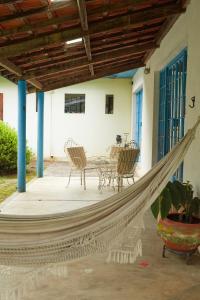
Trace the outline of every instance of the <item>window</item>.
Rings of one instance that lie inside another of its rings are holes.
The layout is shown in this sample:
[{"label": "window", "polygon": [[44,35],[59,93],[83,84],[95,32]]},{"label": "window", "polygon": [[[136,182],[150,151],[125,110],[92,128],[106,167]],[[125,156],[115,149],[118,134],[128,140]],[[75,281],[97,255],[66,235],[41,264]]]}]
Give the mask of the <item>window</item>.
[{"label": "window", "polygon": [[113,114],[114,100],[114,95],[106,95],[105,111],[105,114]]},{"label": "window", "polygon": [[[170,62],[160,73],[160,92],[159,115],[158,146],[158,161],[167,154],[177,142],[179,142],[184,135],[185,112],[186,90],[187,64],[187,51],[185,48],[181,53]],[[183,180],[183,163],[174,175],[173,179]]]},{"label": "window", "polygon": [[67,113],[85,113],[85,94],[65,94],[65,103],[64,112]]}]

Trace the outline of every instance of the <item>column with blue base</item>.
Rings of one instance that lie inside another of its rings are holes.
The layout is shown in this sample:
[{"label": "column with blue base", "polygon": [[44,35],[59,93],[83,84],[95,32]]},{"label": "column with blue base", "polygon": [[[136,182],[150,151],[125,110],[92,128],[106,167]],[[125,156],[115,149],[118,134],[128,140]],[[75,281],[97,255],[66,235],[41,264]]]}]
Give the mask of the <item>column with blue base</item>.
[{"label": "column with blue base", "polygon": [[38,178],[43,177],[44,161],[43,156],[43,152],[44,134],[44,92],[42,91],[38,92],[37,93],[37,98],[38,116],[38,127],[37,146],[37,176]]},{"label": "column with blue base", "polygon": [[18,186],[18,192],[25,192],[26,190],[26,81],[22,80],[19,80],[18,83],[18,152],[17,167],[18,183],[17,188]]}]

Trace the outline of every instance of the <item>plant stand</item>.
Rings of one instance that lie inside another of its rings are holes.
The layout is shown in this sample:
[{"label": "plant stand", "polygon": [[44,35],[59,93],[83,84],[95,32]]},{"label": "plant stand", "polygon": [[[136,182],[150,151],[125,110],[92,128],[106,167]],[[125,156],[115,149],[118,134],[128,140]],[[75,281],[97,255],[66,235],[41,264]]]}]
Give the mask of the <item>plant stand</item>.
[{"label": "plant stand", "polygon": [[184,251],[178,251],[168,248],[165,244],[163,247],[162,256],[163,258],[167,258],[165,254],[166,250],[169,252],[173,253],[180,256],[185,256],[186,260],[186,264],[189,265],[191,260],[192,255],[196,253],[197,250],[195,249],[196,250],[186,251],[188,252]]}]

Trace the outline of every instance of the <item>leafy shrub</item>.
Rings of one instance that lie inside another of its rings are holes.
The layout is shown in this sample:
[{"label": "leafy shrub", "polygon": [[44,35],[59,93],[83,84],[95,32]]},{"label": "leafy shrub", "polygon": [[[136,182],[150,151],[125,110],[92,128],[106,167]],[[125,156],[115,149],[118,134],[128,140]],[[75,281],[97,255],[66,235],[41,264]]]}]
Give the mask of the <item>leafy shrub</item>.
[{"label": "leafy shrub", "polygon": [[[0,173],[10,173],[16,171],[17,167],[17,132],[13,129],[7,124],[1,121],[0,122]],[[26,148],[26,161],[27,165],[29,163],[32,156],[32,154],[31,150],[27,147]]]},{"label": "leafy shrub", "polygon": [[156,219],[160,215],[162,219],[166,218],[170,212],[171,208],[175,208],[177,211],[182,210],[180,217],[181,223],[183,220],[187,223],[192,223],[193,219],[193,216],[199,216],[200,208],[200,198],[194,196],[193,187],[189,181],[182,183],[178,181],[170,182],[170,180],[161,193],[152,205],[151,208],[153,214]]}]

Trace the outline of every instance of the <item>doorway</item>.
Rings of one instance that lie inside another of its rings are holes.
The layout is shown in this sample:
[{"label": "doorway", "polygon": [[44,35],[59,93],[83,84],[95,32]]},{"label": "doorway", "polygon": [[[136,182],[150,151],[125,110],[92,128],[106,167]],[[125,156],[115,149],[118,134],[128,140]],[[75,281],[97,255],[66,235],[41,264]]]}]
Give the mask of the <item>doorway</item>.
[{"label": "doorway", "polygon": [[136,93],[136,114],[135,135],[135,141],[137,145],[137,146],[141,151],[141,144],[142,126],[142,111],[143,93],[143,89],[142,89],[137,92]]}]

